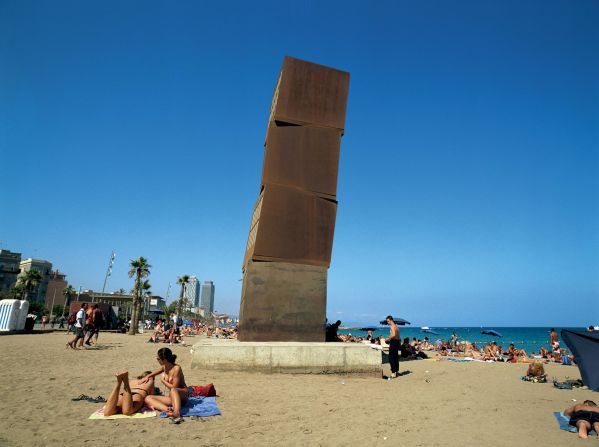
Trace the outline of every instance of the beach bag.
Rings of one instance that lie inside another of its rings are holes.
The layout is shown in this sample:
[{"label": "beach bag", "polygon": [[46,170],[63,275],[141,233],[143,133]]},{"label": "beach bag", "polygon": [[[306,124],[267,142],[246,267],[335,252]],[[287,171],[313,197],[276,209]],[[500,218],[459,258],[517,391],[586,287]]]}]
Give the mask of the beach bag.
[{"label": "beach bag", "polygon": [[200,396],[211,397],[216,396],[216,391],[214,385],[211,383],[205,386],[194,386],[190,387],[192,390],[191,395],[195,397],[196,396]]}]

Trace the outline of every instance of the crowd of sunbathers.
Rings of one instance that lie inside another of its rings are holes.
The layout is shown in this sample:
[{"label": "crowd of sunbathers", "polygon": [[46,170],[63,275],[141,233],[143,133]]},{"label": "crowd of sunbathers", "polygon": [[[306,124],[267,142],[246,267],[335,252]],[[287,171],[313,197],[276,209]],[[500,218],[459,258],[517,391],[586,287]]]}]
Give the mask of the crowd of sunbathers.
[{"label": "crowd of sunbathers", "polygon": [[[411,340],[404,338],[401,347],[401,359],[408,359],[427,358],[425,351],[435,351],[437,356],[444,357],[470,357],[474,360],[530,363],[534,361],[553,362],[568,365],[575,364],[573,355],[567,354],[566,350],[561,348],[555,330],[552,328],[550,339],[551,351],[541,347],[539,353],[528,353],[523,349],[519,349],[511,342],[505,351],[496,341],[492,341],[481,347],[477,346],[476,342],[460,341],[454,331],[449,340],[438,339],[432,344],[427,336],[422,340],[415,337]],[[384,337],[375,337],[370,329],[365,337],[348,334],[335,334],[337,341],[370,343],[385,346]]]},{"label": "crowd of sunbathers", "polygon": [[[169,348],[160,348],[157,354],[157,362],[161,366],[154,371],[146,371],[135,379],[130,379],[127,371],[115,373],[116,382],[103,410],[104,416],[111,416],[115,414],[131,415],[137,412],[144,406],[154,410],[165,411],[167,416],[175,423],[181,423],[181,407],[185,405],[189,397],[189,390],[182,369],[176,362],[176,357]],[[160,383],[168,389],[167,395],[160,395],[156,393],[155,382],[157,376],[159,376]]]},{"label": "crowd of sunbathers", "polygon": [[173,344],[178,343],[185,344],[184,337],[192,337],[198,335],[205,335],[209,337],[220,338],[237,338],[237,327],[221,327],[205,324],[201,322],[194,322],[191,324],[179,324],[175,321],[158,319],[149,326],[153,332],[148,341],[154,343],[166,343]]}]

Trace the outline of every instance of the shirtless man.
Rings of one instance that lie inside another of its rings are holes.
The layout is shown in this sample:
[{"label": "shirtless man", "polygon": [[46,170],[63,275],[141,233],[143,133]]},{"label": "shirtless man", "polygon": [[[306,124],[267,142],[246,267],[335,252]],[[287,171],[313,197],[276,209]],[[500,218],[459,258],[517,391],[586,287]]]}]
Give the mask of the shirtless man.
[{"label": "shirtless man", "polygon": [[559,342],[558,335],[555,329],[551,327],[550,336],[550,341],[553,353],[560,353],[560,347]]},{"label": "shirtless man", "polygon": [[[153,393],[154,385],[153,377],[146,381],[142,380],[149,375],[151,371],[146,371],[135,380],[129,380],[128,376],[128,372],[124,372],[119,372],[115,374],[117,381],[104,407],[104,416],[110,416],[116,414],[132,415],[138,411],[143,407],[144,399]],[[120,393],[121,385],[123,385],[123,392]]]},{"label": "shirtless man", "polygon": [[565,416],[570,416],[569,424],[578,428],[578,438],[586,439],[588,436],[588,432],[592,427],[599,436],[599,407],[593,401],[587,400],[582,404],[577,404],[563,411]]},{"label": "shirtless man", "polygon": [[391,378],[397,378],[399,371],[399,360],[400,338],[399,330],[396,325],[392,316],[390,315],[385,318],[390,328],[390,334],[389,338],[384,341],[389,345],[389,361],[391,369]]}]

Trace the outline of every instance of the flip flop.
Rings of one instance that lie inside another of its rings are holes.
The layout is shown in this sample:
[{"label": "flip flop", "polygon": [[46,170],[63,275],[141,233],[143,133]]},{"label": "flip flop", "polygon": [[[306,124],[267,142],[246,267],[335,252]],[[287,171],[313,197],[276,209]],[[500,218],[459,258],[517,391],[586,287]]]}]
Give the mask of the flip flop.
[{"label": "flip flop", "polygon": [[91,402],[98,403],[103,403],[107,402],[106,399],[101,396],[97,396],[96,398],[90,400]]},{"label": "flip flop", "polygon": [[172,417],[168,419],[170,419],[170,423],[178,425],[179,424],[184,421],[182,417]]},{"label": "flip flop", "polygon": [[82,394],[81,395],[75,398],[70,399],[73,401],[89,400],[90,398],[89,396]]}]

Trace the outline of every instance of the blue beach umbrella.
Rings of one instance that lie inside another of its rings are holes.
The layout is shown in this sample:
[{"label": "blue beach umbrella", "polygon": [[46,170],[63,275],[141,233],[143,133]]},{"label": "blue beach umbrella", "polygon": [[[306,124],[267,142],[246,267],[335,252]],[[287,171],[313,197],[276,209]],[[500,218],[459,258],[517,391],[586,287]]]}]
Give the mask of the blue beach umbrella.
[{"label": "blue beach umbrella", "polygon": [[482,330],[481,333],[482,334],[490,335],[496,337],[502,337],[502,334],[494,330]]},{"label": "blue beach umbrella", "polygon": [[[410,322],[401,318],[397,318],[393,317],[394,322],[398,325],[402,325],[411,324]],[[380,324],[384,325],[388,325],[387,321],[386,320],[382,320],[381,319]]]}]

